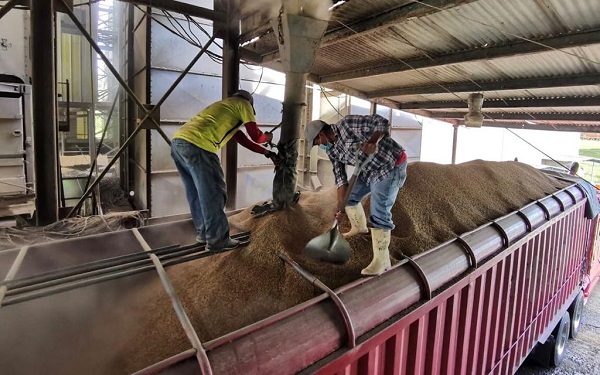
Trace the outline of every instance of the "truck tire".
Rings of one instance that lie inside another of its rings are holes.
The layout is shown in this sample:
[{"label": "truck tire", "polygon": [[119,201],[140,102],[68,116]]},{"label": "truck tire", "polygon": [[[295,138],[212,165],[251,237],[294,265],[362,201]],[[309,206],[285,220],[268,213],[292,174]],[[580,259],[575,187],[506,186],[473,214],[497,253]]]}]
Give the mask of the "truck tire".
[{"label": "truck tire", "polygon": [[581,318],[583,311],[584,303],[584,299],[583,292],[580,291],[579,293],[568,310],[571,318],[570,331],[570,338],[574,339],[578,334],[580,330],[581,326]]},{"label": "truck tire", "polygon": [[569,312],[566,311],[561,320],[555,329],[553,333],[554,341],[552,353],[550,361],[550,365],[554,367],[560,365],[564,358],[566,351],[566,347],[569,337],[570,325],[571,321]]},{"label": "truck tire", "polygon": [[559,322],[544,343],[538,342],[528,356],[526,360],[547,368],[559,366],[564,358],[566,350],[566,344],[569,338],[570,322],[571,321],[569,312],[566,311]]}]

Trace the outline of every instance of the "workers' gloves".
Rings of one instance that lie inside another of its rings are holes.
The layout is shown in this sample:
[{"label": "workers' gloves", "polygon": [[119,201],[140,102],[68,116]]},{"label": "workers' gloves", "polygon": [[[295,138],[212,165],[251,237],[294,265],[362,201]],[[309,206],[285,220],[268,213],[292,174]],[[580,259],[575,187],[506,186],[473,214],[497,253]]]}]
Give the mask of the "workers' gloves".
[{"label": "workers' gloves", "polygon": [[268,151],[264,154],[267,158],[271,159],[274,165],[277,166],[281,165],[282,161],[283,161],[279,156],[278,154],[272,151]]}]

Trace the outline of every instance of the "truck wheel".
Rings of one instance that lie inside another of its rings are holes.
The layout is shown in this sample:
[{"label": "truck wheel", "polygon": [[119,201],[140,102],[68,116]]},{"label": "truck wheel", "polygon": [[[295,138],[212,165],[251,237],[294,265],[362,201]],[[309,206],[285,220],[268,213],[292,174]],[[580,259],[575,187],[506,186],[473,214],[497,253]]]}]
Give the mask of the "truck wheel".
[{"label": "truck wheel", "polygon": [[570,314],[571,319],[570,330],[570,338],[576,338],[581,327],[581,318],[583,310],[584,304],[584,299],[583,292],[579,292],[579,293],[568,310]]},{"label": "truck wheel", "polygon": [[554,346],[550,364],[552,366],[558,366],[563,361],[566,351],[566,345],[568,341],[571,321],[569,312],[567,311],[563,316],[561,320],[557,326],[553,335],[555,339],[554,342]]}]

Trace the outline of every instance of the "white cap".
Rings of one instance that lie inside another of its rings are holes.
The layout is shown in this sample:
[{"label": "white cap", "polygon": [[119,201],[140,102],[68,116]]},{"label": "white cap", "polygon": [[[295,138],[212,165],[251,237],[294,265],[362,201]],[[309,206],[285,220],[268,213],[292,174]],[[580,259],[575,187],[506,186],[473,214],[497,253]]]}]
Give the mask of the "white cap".
[{"label": "white cap", "polygon": [[306,141],[309,146],[312,146],[314,140],[325,125],[327,125],[328,124],[321,120],[315,120],[306,124],[305,131],[305,137]]}]

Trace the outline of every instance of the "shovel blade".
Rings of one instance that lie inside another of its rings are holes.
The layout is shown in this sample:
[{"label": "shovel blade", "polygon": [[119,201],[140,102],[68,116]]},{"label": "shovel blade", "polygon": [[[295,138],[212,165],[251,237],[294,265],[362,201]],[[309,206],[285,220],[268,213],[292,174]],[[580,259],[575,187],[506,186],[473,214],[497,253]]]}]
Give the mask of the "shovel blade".
[{"label": "shovel blade", "polygon": [[313,259],[330,263],[339,264],[346,263],[350,257],[351,252],[349,243],[339,232],[337,221],[333,228],[329,231],[314,238],[307,243],[304,249],[303,254]]}]

